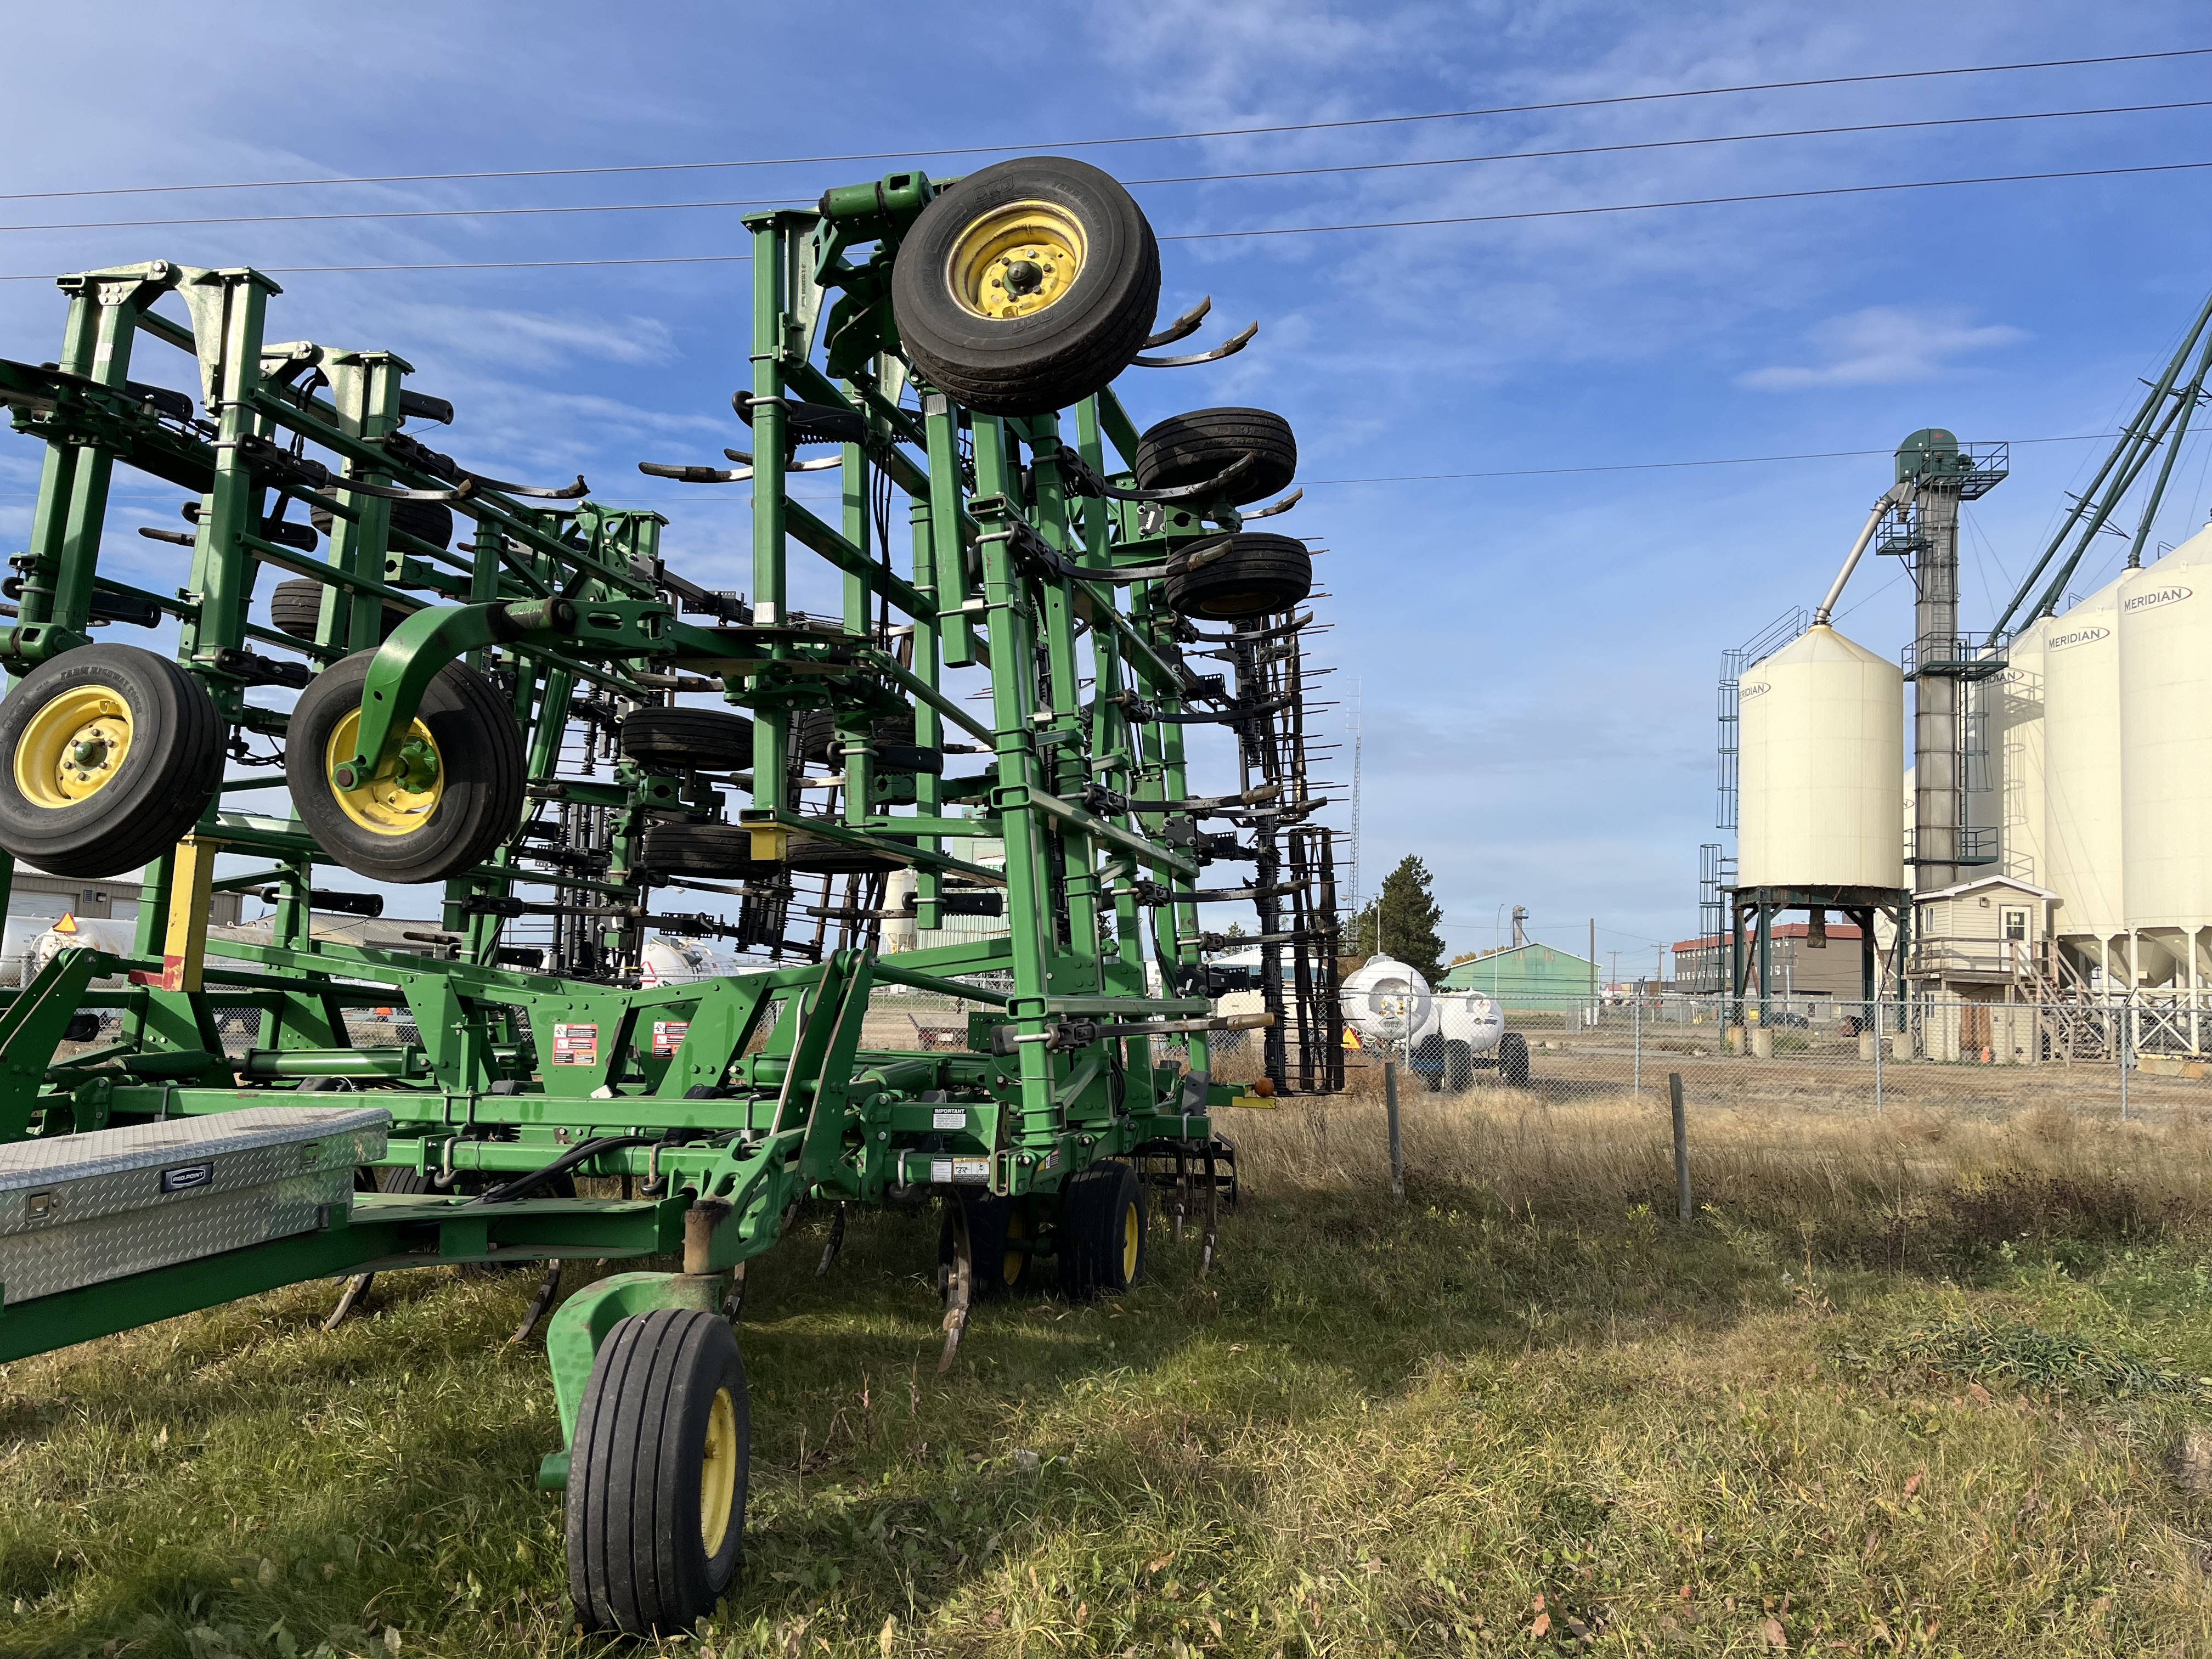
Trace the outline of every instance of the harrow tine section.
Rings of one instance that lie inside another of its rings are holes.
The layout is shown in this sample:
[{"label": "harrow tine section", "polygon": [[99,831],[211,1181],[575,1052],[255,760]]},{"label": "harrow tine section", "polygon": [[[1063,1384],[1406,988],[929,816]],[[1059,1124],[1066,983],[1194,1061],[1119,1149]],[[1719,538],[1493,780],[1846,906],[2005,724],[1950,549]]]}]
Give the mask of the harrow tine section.
[{"label": "harrow tine section", "polygon": [[1134,366],[1150,368],[1168,368],[1191,366],[1222,359],[1240,352],[1257,334],[1260,324],[1255,320],[1238,333],[1219,345],[1202,352],[1170,357],[1156,357],[1139,355],[1132,360]]}]

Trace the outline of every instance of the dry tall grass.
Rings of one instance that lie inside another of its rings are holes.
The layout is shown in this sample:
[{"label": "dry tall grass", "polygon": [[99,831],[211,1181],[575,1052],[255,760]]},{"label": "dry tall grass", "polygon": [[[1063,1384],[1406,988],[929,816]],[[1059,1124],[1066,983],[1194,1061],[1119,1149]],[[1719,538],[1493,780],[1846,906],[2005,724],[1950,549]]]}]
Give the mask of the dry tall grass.
[{"label": "dry tall grass", "polygon": [[[2194,1117],[2158,1126],[2083,1118],[2049,1103],[2000,1120],[1948,1118],[1916,1109],[1857,1118],[1708,1109],[1689,1114],[1688,1144],[1694,1204],[1742,1224],[1797,1235],[1832,1251],[1869,1253],[1869,1265],[1901,1266],[1913,1246],[1938,1240],[1954,1246],[2029,1234],[2116,1237],[2212,1222],[2212,1139]],[[1612,1219],[1640,1205],[1665,1216],[1676,1206],[1670,1120],[1664,1106],[1626,1097],[1554,1108],[1498,1089],[1454,1096],[1407,1092],[1401,1097],[1401,1136],[1407,1182],[1413,1194],[1493,1204],[1504,1212],[1558,1222]],[[1346,1095],[1222,1115],[1254,1180],[1295,1192],[1388,1194],[1388,1120],[1379,1086]]]}]

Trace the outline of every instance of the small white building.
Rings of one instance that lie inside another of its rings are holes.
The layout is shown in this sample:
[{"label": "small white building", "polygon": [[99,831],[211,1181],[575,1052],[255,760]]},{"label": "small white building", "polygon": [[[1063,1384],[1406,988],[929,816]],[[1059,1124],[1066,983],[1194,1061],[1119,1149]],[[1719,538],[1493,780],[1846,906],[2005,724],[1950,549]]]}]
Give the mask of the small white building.
[{"label": "small white building", "polygon": [[1915,904],[1914,936],[1904,975],[1910,994],[1932,1000],[1923,1040],[1927,1058],[1950,1060],[1986,1058],[1994,1064],[2026,1063],[2041,1057],[2036,1005],[2054,1000],[2052,932],[2057,893],[2017,877],[1992,874],[1921,896]]}]

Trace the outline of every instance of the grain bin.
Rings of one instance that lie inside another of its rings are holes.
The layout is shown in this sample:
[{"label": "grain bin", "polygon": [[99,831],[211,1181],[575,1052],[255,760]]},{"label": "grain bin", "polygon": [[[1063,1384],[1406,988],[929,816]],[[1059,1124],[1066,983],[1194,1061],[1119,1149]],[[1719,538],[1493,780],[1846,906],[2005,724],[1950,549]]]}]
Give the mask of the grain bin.
[{"label": "grain bin", "polygon": [[2101,942],[2124,930],[2122,756],[2118,638],[2119,585],[2116,580],[2050,623],[2045,643],[2045,847],[2048,872],[2041,883],[2062,896],[2054,927],[2061,939]]},{"label": "grain bin", "polygon": [[2008,665],[1990,692],[1991,744],[1999,764],[2002,851],[2006,872],[2039,884],[2048,879],[2048,856],[2045,846],[2046,788],[2045,654],[2052,624],[2043,617],[2021,632],[2008,648]]},{"label": "grain bin", "polygon": [[1740,804],[1738,885],[1742,888],[1847,886],[1895,889],[1904,884],[1896,802],[1903,763],[1903,691],[1899,668],[1825,625],[1816,625],[1745,672],[1740,689]]},{"label": "grain bin", "polygon": [[2130,929],[2162,933],[2166,947],[2212,922],[2212,530],[2208,528],[2152,567],[2130,571],[2119,585],[2118,636],[2122,758],[2125,923]]}]

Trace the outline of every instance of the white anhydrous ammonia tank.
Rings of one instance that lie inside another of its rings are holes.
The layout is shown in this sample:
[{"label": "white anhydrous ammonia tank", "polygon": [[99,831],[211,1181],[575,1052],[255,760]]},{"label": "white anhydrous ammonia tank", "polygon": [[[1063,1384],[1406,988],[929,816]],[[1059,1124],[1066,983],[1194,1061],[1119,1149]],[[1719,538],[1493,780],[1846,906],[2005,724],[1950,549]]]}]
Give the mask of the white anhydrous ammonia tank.
[{"label": "white anhydrous ammonia tank", "polygon": [[1991,690],[1992,745],[1998,759],[2002,849],[2006,871],[2038,884],[2046,883],[2049,874],[2045,842],[2045,651],[2051,625],[2049,619],[2039,619],[2016,636],[2008,651],[2008,666]]},{"label": "white anhydrous ammonia tank", "polygon": [[2125,921],[2130,928],[2192,931],[2212,924],[2212,528],[2207,528],[2150,568],[2131,572],[2121,581],[2118,620]]},{"label": "white anhydrous ammonia tank", "polygon": [[1431,1020],[1432,995],[1424,977],[1409,965],[1378,953],[1346,979],[1340,988],[1341,1005],[1346,1020],[1366,1045],[1392,1045],[1405,1043],[1419,1036]]},{"label": "white anhydrous ammonia tank", "polygon": [[1432,997],[1431,1018],[1427,1028],[1417,1034],[1417,1038],[1434,1034],[1449,1042],[1465,1042],[1474,1054],[1486,1054],[1495,1050],[1504,1031],[1505,1023],[1502,1007],[1492,998],[1476,992],[1437,992]]},{"label": "white anhydrous ammonia tank", "polygon": [[1895,889],[1905,884],[1895,804],[1903,762],[1903,681],[1899,667],[1824,625],[1817,625],[1747,671],[1740,683],[1740,803],[1738,881],[1740,885],[1858,885]]},{"label": "white anhydrous ammonia tank", "polygon": [[2045,823],[2046,872],[2039,880],[2060,896],[2054,925],[2060,937],[2076,940],[2105,939],[2125,929],[2118,583],[2115,581],[2051,622],[2044,641]]}]

